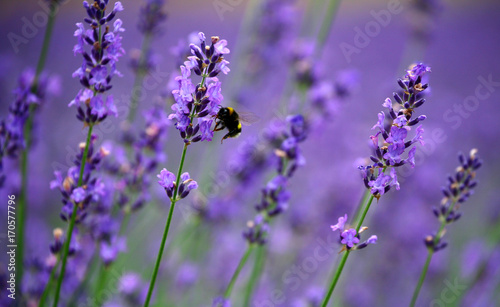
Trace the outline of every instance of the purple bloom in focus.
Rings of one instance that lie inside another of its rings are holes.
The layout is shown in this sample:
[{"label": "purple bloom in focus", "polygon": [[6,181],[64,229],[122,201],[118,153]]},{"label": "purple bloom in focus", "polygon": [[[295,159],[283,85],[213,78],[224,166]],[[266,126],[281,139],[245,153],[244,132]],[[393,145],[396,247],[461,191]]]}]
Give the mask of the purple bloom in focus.
[{"label": "purple bloom in focus", "polygon": [[[377,135],[369,137],[371,140],[370,145],[374,152],[370,159],[374,164],[358,168],[364,173],[362,175],[365,186],[370,189],[372,194],[378,198],[385,193],[393,186],[399,189],[399,185],[394,167],[399,167],[405,164],[410,164],[413,168],[415,165],[415,160],[416,146],[411,146],[417,142],[423,145],[423,140],[422,135],[424,130],[421,126],[417,126],[415,134],[410,140],[408,138],[411,127],[426,119],[425,114],[412,119],[416,109],[423,105],[425,100],[422,96],[422,92],[428,88],[428,84],[422,84],[422,77],[425,73],[430,72],[430,68],[422,64],[418,64],[409,70],[405,80],[399,79],[398,83],[402,90],[401,94],[393,92],[394,100],[400,106],[394,110],[391,98],[387,98],[382,105],[389,110],[388,116],[383,112],[378,113],[378,120],[371,130],[378,130]],[[385,128],[384,123],[387,118],[392,121],[389,131]],[[391,172],[390,176],[384,173],[389,167]],[[380,145],[380,135],[383,139]],[[402,156],[407,152],[407,157]]]},{"label": "purple bloom in focus", "polygon": [[349,229],[344,231],[343,231],[341,235],[342,238],[341,243],[347,245],[348,248],[352,248],[354,245],[355,244],[359,243],[359,238],[356,237],[356,230],[354,229]]},{"label": "purple bloom in focus", "polygon": [[376,243],[378,239],[376,235],[372,235],[366,242],[369,244],[376,244]]},{"label": "purple bloom in focus", "polygon": [[[230,52],[226,47],[227,41],[221,40],[215,36],[211,38],[211,46],[206,45],[204,33],[199,32],[200,46],[193,44],[190,45],[191,54],[181,67],[181,76],[176,77],[177,88],[171,91],[175,102],[170,109],[175,112],[169,115],[169,119],[176,119],[176,127],[179,131],[181,137],[187,144],[200,141],[211,141],[213,137],[212,123],[219,110],[223,97],[221,93],[221,82],[215,77],[221,73],[225,74],[229,72],[228,66],[229,62],[224,59],[224,55]],[[202,77],[203,83],[195,85],[192,80],[192,76],[191,72]]]},{"label": "purple bloom in focus", "polygon": [[160,185],[161,186],[166,189],[170,189],[174,187],[175,179],[176,179],[174,174],[168,171],[167,169],[163,168],[160,173],[160,174],[156,176],[160,179],[158,182]]},{"label": "purple bloom in focus", "polygon": [[84,19],[85,23],[89,24],[90,28],[86,29],[83,23],[77,23],[77,29],[74,34],[77,39],[77,43],[73,48],[75,55],[81,54],[83,58],[83,64],[73,73],[73,77],[78,77],[84,89],[79,91],[74,100],[69,103],[69,106],[77,105],[77,118],[81,121],[87,124],[93,124],[102,121],[109,115],[113,115],[117,116],[117,109],[111,97],[106,99],[101,95],[111,89],[111,79],[116,75],[121,76],[121,74],[116,68],[116,64],[119,58],[125,53],[122,47],[121,40],[121,34],[124,30],[120,19],[113,20],[112,31],[110,25],[117,13],[123,10],[122,4],[118,2],[115,3],[113,11],[106,15],[106,3],[97,1],[94,1],[94,5],[90,5],[86,2],[83,3],[89,17]]},{"label": "purple bloom in focus", "polygon": [[374,194],[378,194],[382,195],[385,193],[386,185],[390,182],[391,178],[390,176],[386,175],[382,172],[380,170],[378,177],[374,180],[368,182],[368,186],[371,187],[371,193]]}]

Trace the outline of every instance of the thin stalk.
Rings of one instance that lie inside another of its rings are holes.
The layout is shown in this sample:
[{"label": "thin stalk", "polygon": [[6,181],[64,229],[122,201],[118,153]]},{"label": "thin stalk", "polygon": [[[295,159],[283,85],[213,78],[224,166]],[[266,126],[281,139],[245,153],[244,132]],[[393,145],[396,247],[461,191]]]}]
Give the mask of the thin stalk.
[{"label": "thin stalk", "polygon": [[172,218],[173,213],[177,199],[178,189],[180,185],[180,178],[182,171],[186,154],[188,144],[185,142],[177,175],[176,184],[171,202],[171,204],[166,224],[157,258],[154,269],[144,306],[145,307],[149,306],[149,305],[154,287],[158,273],[159,268],[161,260],[168,234]]},{"label": "thin stalk", "polygon": [[137,92],[140,87],[142,89],[143,80],[147,72],[146,65],[147,54],[148,54],[151,47],[152,36],[151,32],[144,35],[143,42],[141,48],[141,53],[139,59],[138,65],[137,72],[135,76],[134,83],[132,90],[132,95],[131,100],[128,117],[128,120],[130,123],[134,121],[136,115],[136,111],[138,107],[137,103],[139,98]]},{"label": "thin stalk", "polygon": [[355,212],[353,216],[354,217],[353,221],[356,222],[359,220],[361,213],[363,209],[363,205],[367,202],[367,200],[370,195],[371,194],[369,189],[365,189],[365,191],[361,199],[356,208]]},{"label": "thin stalk", "polygon": [[107,280],[107,276],[110,269],[103,264],[102,265],[99,276],[97,281],[97,285],[95,293],[95,297],[97,301],[96,306],[101,306],[103,302],[101,301],[100,296],[102,290],[105,289],[106,284]]},{"label": "thin stalk", "polygon": [[246,287],[245,292],[244,303],[244,307],[249,307],[252,296],[259,279],[263,271],[265,263],[266,257],[266,250],[264,246],[258,246],[257,248],[255,260],[252,272]]},{"label": "thin stalk", "polygon": [[226,299],[230,297],[232,290],[237,279],[242,269],[245,265],[253,249],[253,244],[249,244],[251,245],[248,245],[247,249],[240,261],[226,289],[224,296]]},{"label": "thin stalk", "polygon": [[[427,259],[421,272],[419,280],[415,289],[409,306],[414,307],[418,298],[418,296],[426,276],[430,262],[435,251],[431,248],[428,248],[428,254]],[[446,218],[450,213],[453,209],[457,202],[457,199],[455,198],[448,209],[445,214],[441,219],[441,222],[439,230],[436,235],[434,239],[434,246],[440,241],[443,236],[443,231],[447,223]]]},{"label": "thin stalk", "polygon": [[[70,244],[75,224],[77,210],[77,206],[78,205],[74,204],[72,213],[65,242],[63,247],[62,262],[61,271],[58,280],[55,296],[54,300],[53,307],[57,307],[58,302],[61,288],[64,277],[67,260],[69,249]],[[83,175],[87,159],[89,147],[91,141],[91,137],[93,128],[93,123],[89,127],[88,133],[83,156],[82,157],[78,183],[77,187],[81,187],[83,182]]]},{"label": "thin stalk", "polygon": [[60,263],[60,257],[57,257],[57,259],[56,263],[52,269],[50,275],[49,279],[45,287],[39,302],[39,307],[41,307],[45,306],[45,302],[47,298],[49,292],[51,288],[51,285],[58,267]]},{"label": "thin stalk", "polygon": [[[333,278],[326,296],[325,297],[321,306],[325,307],[327,306],[332,294],[339,279],[345,264],[350,253],[350,251],[346,251],[341,259]],[[373,201],[374,197],[375,196],[371,195],[364,209],[360,219],[357,224],[356,228],[356,232],[359,233],[359,229],[360,229]]]},{"label": "thin stalk", "polygon": [[[17,209],[18,209],[18,225],[17,242],[18,244],[16,256],[16,265],[17,279],[21,281],[23,273],[24,241],[24,233],[26,216],[26,212],[28,180],[28,153],[31,147],[31,135],[33,123],[33,118],[36,107],[33,103],[29,108],[29,114],[23,130],[24,134],[26,147],[22,152],[21,159],[21,187],[20,196]],[[45,66],[46,61],[54,24],[55,16],[55,10],[57,6],[56,1],[52,0],[49,4],[50,8],[50,12],[48,18],[47,25],[44,36],[42,47],[38,61],[31,89],[32,94],[36,92],[38,85],[38,79]],[[20,293],[20,283],[17,283],[18,291],[17,293]]]},{"label": "thin stalk", "polygon": [[420,276],[419,279],[418,283],[414,291],[410,305],[411,306],[415,306],[416,300],[417,302],[418,295],[425,279],[427,271],[431,261],[434,252],[432,248],[428,248],[428,255],[425,263]]},{"label": "thin stalk", "polygon": [[332,27],[333,22],[336,16],[340,2],[340,0],[330,0],[327,9],[325,16],[321,25],[321,27],[317,37],[316,44],[315,48],[316,54],[319,54],[323,48],[325,44]]}]

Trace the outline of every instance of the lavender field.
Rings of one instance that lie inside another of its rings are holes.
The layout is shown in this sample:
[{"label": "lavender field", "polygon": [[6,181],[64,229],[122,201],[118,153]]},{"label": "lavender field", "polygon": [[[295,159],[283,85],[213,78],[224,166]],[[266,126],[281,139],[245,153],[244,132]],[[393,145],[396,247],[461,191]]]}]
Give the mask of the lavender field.
[{"label": "lavender field", "polygon": [[0,108],[0,306],[209,307],[500,306],[500,138],[500,3],[496,1],[388,0],[367,1],[309,0],[112,1],[24,0],[1,3],[0,89],[3,93]]}]

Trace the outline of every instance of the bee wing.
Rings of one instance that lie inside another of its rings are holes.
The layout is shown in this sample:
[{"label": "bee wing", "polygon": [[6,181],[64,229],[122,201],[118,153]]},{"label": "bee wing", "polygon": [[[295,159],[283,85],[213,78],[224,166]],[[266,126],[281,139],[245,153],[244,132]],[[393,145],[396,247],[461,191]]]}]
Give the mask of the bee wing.
[{"label": "bee wing", "polygon": [[249,112],[242,111],[238,111],[238,118],[240,122],[244,125],[248,126],[253,124],[259,121],[260,119],[256,114]]}]

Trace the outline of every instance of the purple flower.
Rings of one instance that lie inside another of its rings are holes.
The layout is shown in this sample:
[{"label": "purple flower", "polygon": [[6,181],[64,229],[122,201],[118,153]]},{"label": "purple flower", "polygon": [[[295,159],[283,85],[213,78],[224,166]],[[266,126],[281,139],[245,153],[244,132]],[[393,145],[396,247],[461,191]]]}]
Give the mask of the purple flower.
[{"label": "purple flower", "polygon": [[379,114],[378,112],[378,122],[372,127],[372,131],[373,130],[377,128],[379,128],[382,132],[384,129],[384,124],[385,116],[384,112],[380,112]]},{"label": "purple flower", "polygon": [[181,181],[178,192],[179,198],[180,199],[187,197],[190,191],[194,189],[198,188],[198,186],[197,182],[190,178],[190,176],[188,172],[186,172],[181,175]]},{"label": "purple flower", "polygon": [[345,214],[344,217],[339,217],[338,219],[338,223],[334,225],[331,225],[332,232],[333,231],[340,230],[342,232],[344,229],[345,224],[347,221],[347,214]]},{"label": "purple flower", "polygon": [[369,244],[376,244],[376,243],[378,239],[376,235],[372,235],[366,242]]},{"label": "purple flower", "polygon": [[[112,98],[104,99],[103,94],[112,88],[111,81],[112,77],[116,75],[121,76],[121,74],[116,68],[116,64],[119,58],[125,53],[122,47],[121,40],[121,34],[124,30],[120,19],[113,20],[117,12],[123,11],[123,5],[119,2],[115,3],[113,11],[106,16],[105,13],[107,3],[95,1],[93,6],[84,1],[84,6],[89,17],[84,20],[91,28],[85,29],[84,23],[77,23],[77,29],[74,34],[78,41],[73,50],[75,55],[82,54],[83,58],[83,64],[73,73],[73,77],[78,77],[84,89],[79,91],[74,100],[69,103],[70,107],[76,104],[78,113],[77,118],[81,121],[87,124],[92,124],[97,123],[103,120],[109,115],[113,115],[117,116],[117,108],[114,106]],[[113,30],[109,31],[112,20]]]},{"label": "purple flower", "polygon": [[[230,51],[226,48],[227,42],[216,37],[211,38],[212,46],[207,46],[205,40],[205,35],[200,32],[198,36],[200,40],[201,47],[194,44],[189,45],[191,54],[181,67],[181,76],[176,77],[177,88],[171,91],[176,103],[171,108],[174,113],[170,114],[168,118],[176,120],[176,127],[185,143],[191,143],[201,141],[211,141],[213,137],[213,131],[211,127],[218,112],[223,98],[221,91],[221,82],[215,77],[221,72],[225,74],[229,72],[228,63],[223,57]],[[191,72],[202,77],[203,84],[194,85]]]},{"label": "purple flower", "polygon": [[390,182],[391,178],[390,176],[386,175],[382,172],[380,170],[378,177],[374,180],[373,180],[367,183],[371,188],[371,193],[374,194],[378,194],[382,195],[385,193],[386,185]]},{"label": "purple flower", "polygon": [[422,63],[418,63],[413,65],[409,71],[408,69],[406,76],[404,76],[408,78],[411,80],[416,80],[420,77],[421,78],[425,73],[430,72],[431,72],[431,67],[427,66]]},{"label": "purple flower", "polygon": [[355,244],[359,243],[360,239],[356,237],[356,233],[357,233],[355,229],[350,229],[343,231],[341,235],[342,238],[341,243],[347,245],[348,248],[352,248],[354,245]]},{"label": "purple flower", "polygon": [[176,179],[174,174],[168,171],[167,169],[163,168],[160,173],[160,174],[156,176],[160,179],[158,182],[160,185],[161,186],[166,189],[171,189],[174,187],[175,179]]},{"label": "purple flower", "polygon": [[[412,145],[418,142],[422,145],[424,144],[422,136],[424,129],[420,126],[417,127],[415,134],[411,139],[408,139],[413,126],[424,120],[427,116],[421,115],[416,118],[412,119],[416,109],[423,105],[425,100],[422,96],[424,91],[428,88],[428,84],[421,84],[423,74],[430,71],[430,68],[422,64],[418,64],[409,70],[405,80],[399,79],[398,83],[402,90],[401,94],[399,93],[393,93],[395,102],[400,105],[395,112],[392,101],[389,97],[384,101],[383,106],[389,110],[389,114],[387,118],[384,112],[378,113],[378,120],[371,130],[378,129],[378,133],[374,136],[370,136],[371,141],[369,146],[373,149],[374,153],[370,158],[373,164],[360,168],[365,186],[370,189],[372,194],[378,198],[385,193],[393,186],[399,189],[399,185],[394,168],[399,167],[405,164],[410,164],[413,168],[415,165],[415,159],[416,147]],[[393,120],[389,130],[387,131],[384,125],[386,119]],[[389,168],[391,168],[391,175],[389,176],[383,173]],[[379,136],[384,137],[381,145]],[[407,158],[403,156],[407,150]]]},{"label": "purple flower", "polygon": [[[476,176],[477,170],[482,166],[482,162],[477,155],[477,149],[472,149],[467,157],[460,152],[458,156],[459,164],[454,175],[452,176],[448,176],[447,186],[442,188],[442,192],[444,196],[439,207],[434,207],[433,212],[440,222],[444,221],[448,224],[455,222],[463,215],[458,211],[461,205],[466,202],[473,193],[474,189],[477,185]],[[444,232],[440,232],[438,237],[436,239],[436,234],[427,236],[424,242],[428,248],[432,249],[435,251],[441,250],[447,246],[447,242],[443,241],[442,238]]]}]

